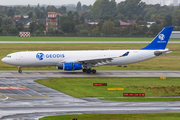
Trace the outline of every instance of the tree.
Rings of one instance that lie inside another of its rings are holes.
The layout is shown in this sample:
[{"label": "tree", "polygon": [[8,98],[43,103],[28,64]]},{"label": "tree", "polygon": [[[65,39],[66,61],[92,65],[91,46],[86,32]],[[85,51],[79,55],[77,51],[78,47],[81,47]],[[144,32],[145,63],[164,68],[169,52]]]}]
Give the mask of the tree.
[{"label": "tree", "polygon": [[91,12],[86,12],[82,14],[83,17],[87,19],[92,19],[93,18],[91,14]]},{"label": "tree", "polygon": [[74,19],[79,18],[79,13],[78,12],[74,12],[74,16],[76,18]]},{"label": "tree", "polygon": [[50,5],[48,6],[47,7],[47,12],[56,12],[57,10],[55,6],[51,5]]},{"label": "tree", "polygon": [[5,33],[6,32],[10,30],[8,29],[12,27],[12,25],[10,24],[8,25],[2,25],[1,27]]},{"label": "tree", "polygon": [[84,12],[88,12],[90,9],[91,11],[92,5],[86,6],[88,5],[83,5],[82,8],[83,13]]},{"label": "tree", "polygon": [[117,21],[112,22],[114,23],[115,27],[120,27],[120,23],[121,22]]},{"label": "tree", "polygon": [[66,7],[62,6],[63,7],[59,8],[60,10],[61,15],[62,14],[66,14]]},{"label": "tree", "polygon": [[11,9],[9,9],[7,15],[9,17],[13,18],[15,14],[13,10]]},{"label": "tree", "polygon": [[3,22],[3,20],[1,16],[0,17],[0,28],[2,26]]},{"label": "tree", "polygon": [[100,18],[101,16],[108,15],[114,16],[115,14],[116,8],[116,4],[115,0],[110,0],[112,1],[106,0],[96,0],[96,1],[93,5],[91,11],[92,16],[95,18]]},{"label": "tree", "polygon": [[97,26],[93,29],[92,30],[92,34],[96,35],[100,34],[100,32],[98,26]]},{"label": "tree", "polygon": [[99,19],[104,21],[107,20],[105,21],[109,20],[113,21],[114,20],[112,16],[110,15],[104,15],[100,17],[101,18]]},{"label": "tree", "polygon": [[75,23],[71,21],[67,21],[63,22],[63,24],[61,26],[61,30],[65,33],[73,33],[75,30]]},{"label": "tree", "polygon": [[22,16],[21,14],[20,20],[24,20],[23,14]]},{"label": "tree", "polygon": [[155,35],[158,34],[159,30],[158,25],[154,23],[154,24],[151,25],[149,29],[149,32],[152,32],[154,36]]},{"label": "tree", "polygon": [[104,22],[102,27],[102,31],[105,35],[109,35],[114,33],[114,24],[111,20],[107,20],[109,21]]},{"label": "tree", "polygon": [[167,26],[172,26],[172,21],[173,17],[171,15],[167,15],[165,18],[166,22],[167,22]]},{"label": "tree", "polygon": [[173,18],[172,21],[172,25],[174,26],[178,26],[179,24],[179,20],[175,18]]},{"label": "tree", "polygon": [[73,22],[73,19],[68,16],[61,16],[60,19],[60,24],[61,26],[64,22],[69,21]]},{"label": "tree", "polygon": [[32,11],[28,13],[29,19],[33,17],[33,12]]},{"label": "tree", "polygon": [[143,19],[142,15],[140,15],[137,20],[136,23],[138,23],[140,21],[144,21],[144,17]]},{"label": "tree", "polygon": [[12,34],[17,34],[19,32],[17,28],[15,27],[10,27],[8,32]]},{"label": "tree", "polygon": [[40,4],[38,2],[37,8],[40,8]]},{"label": "tree", "polygon": [[146,5],[145,2],[140,1],[142,0],[126,0],[124,1],[123,1],[118,4],[118,8],[117,9],[118,13],[120,13],[127,17],[129,14],[129,17],[134,14],[138,16],[142,13]]},{"label": "tree", "polygon": [[125,17],[123,14],[119,14],[114,18],[119,19],[123,21],[124,21]]},{"label": "tree", "polygon": [[80,0],[77,4],[76,10],[77,12],[81,11],[81,4]]},{"label": "tree", "polygon": [[83,15],[81,15],[80,20],[82,24],[85,23],[85,19]]},{"label": "tree", "polygon": [[36,22],[32,22],[31,24],[30,22],[29,31],[32,33],[36,33],[37,27],[38,27]]},{"label": "tree", "polygon": [[23,31],[24,30],[24,26],[23,23],[19,23],[15,25],[17,26],[15,27],[19,30],[17,31]]},{"label": "tree", "polygon": [[3,31],[3,28],[1,26],[0,28],[0,33],[4,32]]},{"label": "tree", "polygon": [[9,18],[5,18],[3,21],[3,25],[13,25],[13,21],[11,17],[7,17]]}]

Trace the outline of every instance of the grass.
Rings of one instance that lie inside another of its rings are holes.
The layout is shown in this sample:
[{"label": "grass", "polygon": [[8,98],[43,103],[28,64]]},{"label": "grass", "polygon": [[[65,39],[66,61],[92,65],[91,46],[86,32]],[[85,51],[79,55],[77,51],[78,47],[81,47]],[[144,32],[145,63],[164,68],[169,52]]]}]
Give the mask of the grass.
[{"label": "grass", "polygon": [[[130,38],[114,37],[31,37],[27,38],[17,37],[1,36],[0,37],[0,41],[150,41],[154,38]],[[176,40],[178,41],[178,39],[173,39],[173,41]]]},{"label": "grass", "polygon": [[[151,41],[154,39],[152,38],[139,38],[123,37],[28,37],[30,38],[18,37],[4,36],[0,36],[0,41]],[[180,41],[180,39],[170,39],[170,41]]]},{"label": "grass", "polygon": [[134,102],[161,102],[176,101],[180,101],[180,98],[100,98],[100,100],[115,101],[119,101]]},{"label": "grass", "polygon": [[137,114],[90,114],[74,115],[65,115],[51,116],[40,118],[40,120],[71,120],[73,118],[77,118],[79,120],[97,120],[98,117],[98,120],[180,120],[180,114],[178,113],[139,113]]},{"label": "grass", "polygon": [[[75,97],[123,97],[123,93],[145,93],[146,97],[159,96],[180,96],[180,78],[167,78],[167,80],[160,80],[160,78],[119,78],[114,77],[110,78],[98,77],[94,77],[90,78],[57,78],[49,79],[37,80],[36,82],[57,90]],[[123,88],[126,90],[122,91],[107,91],[107,88]],[[94,88],[93,83],[106,83],[109,85],[107,86],[95,87]]]},{"label": "grass", "polygon": [[[26,50],[33,51],[40,51],[40,50],[44,51],[63,50],[61,51],[68,50],[102,50],[100,49],[109,50],[124,50],[131,49],[133,50],[142,48],[148,44],[135,44],[129,43],[131,44],[0,44],[0,59],[1,59],[6,56],[6,55],[14,52],[23,51],[28,51]],[[172,49],[176,49],[178,50],[174,51],[171,53],[164,56],[158,57],[157,58],[142,62],[134,64],[128,65],[128,67],[118,66],[104,66],[98,67],[95,69],[100,70],[180,70],[180,44],[168,44],[167,48]],[[21,69],[26,70],[54,70],[57,68],[53,67],[24,67]],[[0,70],[17,70],[17,67],[15,66],[8,65],[0,61]]]}]

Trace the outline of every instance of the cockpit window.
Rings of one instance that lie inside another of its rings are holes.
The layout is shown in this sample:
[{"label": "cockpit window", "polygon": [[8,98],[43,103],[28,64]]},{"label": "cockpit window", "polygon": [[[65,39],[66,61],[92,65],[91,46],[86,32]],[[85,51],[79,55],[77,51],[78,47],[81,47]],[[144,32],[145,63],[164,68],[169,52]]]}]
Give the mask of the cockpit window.
[{"label": "cockpit window", "polygon": [[11,56],[6,56],[7,58],[11,58]]}]

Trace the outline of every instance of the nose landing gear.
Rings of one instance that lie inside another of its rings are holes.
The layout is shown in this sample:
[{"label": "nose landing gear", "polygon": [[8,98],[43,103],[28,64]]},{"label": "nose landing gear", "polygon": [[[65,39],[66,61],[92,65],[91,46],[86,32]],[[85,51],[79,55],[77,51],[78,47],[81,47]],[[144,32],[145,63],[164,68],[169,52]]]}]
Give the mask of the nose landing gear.
[{"label": "nose landing gear", "polygon": [[18,72],[21,73],[22,73],[21,67],[19,65],[18,68],[19,69]]}]

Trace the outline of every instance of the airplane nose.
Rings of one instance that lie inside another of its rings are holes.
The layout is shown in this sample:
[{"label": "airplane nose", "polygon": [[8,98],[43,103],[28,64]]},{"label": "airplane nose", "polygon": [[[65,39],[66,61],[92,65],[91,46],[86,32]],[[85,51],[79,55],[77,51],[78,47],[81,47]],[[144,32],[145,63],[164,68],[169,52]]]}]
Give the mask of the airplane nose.
[{"label": "airplane nose", "polygon": [[5,58],[4,58],[0,61],[5,62]]}]

